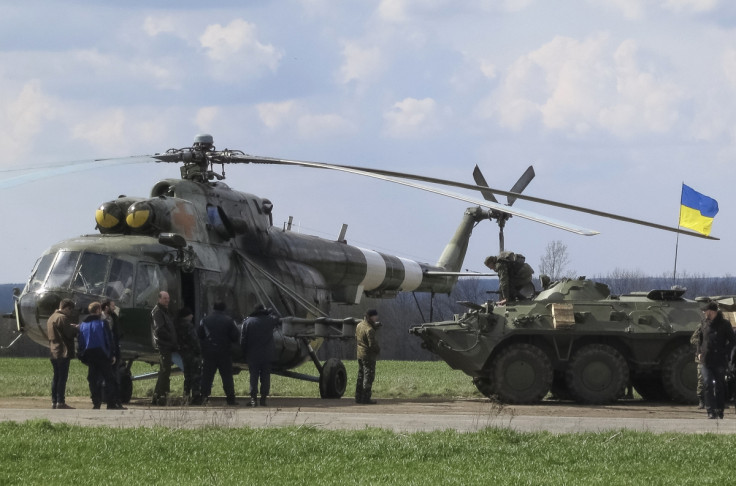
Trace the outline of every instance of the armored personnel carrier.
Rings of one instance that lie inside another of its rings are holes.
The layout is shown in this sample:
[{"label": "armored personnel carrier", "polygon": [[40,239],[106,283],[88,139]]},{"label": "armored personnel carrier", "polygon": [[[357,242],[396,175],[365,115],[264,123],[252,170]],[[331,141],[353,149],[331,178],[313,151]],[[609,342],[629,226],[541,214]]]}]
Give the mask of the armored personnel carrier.
[{"label": "armored personnel carrier", "polygon": [[[450,321],[431,323],[413,327],[408,331],[423,340],[423,347],[438,355],[453,368],[461,370],[471,376],[480,393],[507,403],[528,404],[540,401],[551,392],[555,397],[590,404],[600,404],[614,401],[623,396],[627,385],[631,384],[644,399],[696,403],[697,367],[690,338],[701,321],[700,302],[683,298],[684,289],[656,290],[614,296],[607,285],[582,278],[557,281],[532,299],[499,306],[490,301],[483,304],[463,303],[469,310]],[[733,296],[713,298],[725,304],[734,302]],[[726,312],[726,317],[734,322],[733,313]]]}]

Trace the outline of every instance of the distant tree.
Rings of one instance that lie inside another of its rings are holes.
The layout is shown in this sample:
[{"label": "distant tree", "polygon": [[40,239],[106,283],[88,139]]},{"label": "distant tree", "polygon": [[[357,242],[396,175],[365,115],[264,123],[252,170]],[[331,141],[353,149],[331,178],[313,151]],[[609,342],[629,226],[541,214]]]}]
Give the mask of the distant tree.
[{"label": "distant tree", "polygon": [[552,281],[567,277],[574,277],[576,270],[569,270],[568,267],[570,260],[567,247],[561,240],[556,240],[548,243],[546,247],[545,254],[540,260],[538,271],[540,275],[544,274],[549,276]]}]

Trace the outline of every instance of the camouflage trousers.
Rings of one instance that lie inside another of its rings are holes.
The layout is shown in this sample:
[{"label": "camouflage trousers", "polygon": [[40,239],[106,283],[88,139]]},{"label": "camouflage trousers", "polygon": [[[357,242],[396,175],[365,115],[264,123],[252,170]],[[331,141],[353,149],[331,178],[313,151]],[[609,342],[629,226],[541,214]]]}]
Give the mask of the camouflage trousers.
[{"label": "camouflage trousers", "polygon": [[704,402],[704,383],[702,373],[702,365],[698,363],[697,368],[697,382],[696,393],[698,398],[700,402]]},{"label": "camouflage trousers", "polygon": [[184,375],[183,390],[183,394],[185,398],[198,398],[201,394],[201,390],[202,360],[200,356],[190,353],[182,352],[181,355],[184,369],[182,370]]},{"label": "camouflage trousers", "polygon": [[358,359],[358,373],[356,381],[356,387],[355,398],[356,402],[361,403],[364,401],[370,400],[372,393],[372,386],[375,378],[376,360],[364,359]]}]

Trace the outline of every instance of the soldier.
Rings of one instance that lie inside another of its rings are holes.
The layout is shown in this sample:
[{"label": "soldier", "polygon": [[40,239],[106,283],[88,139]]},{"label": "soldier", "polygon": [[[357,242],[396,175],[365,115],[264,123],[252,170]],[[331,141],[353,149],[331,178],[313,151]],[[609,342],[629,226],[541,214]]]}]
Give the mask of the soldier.
[{"label": "soldier", "polygon": [[511,252],[504,251],[497,256],[491,256],[487,257],[484,263],[490,269],[498,274],[499,282],[499,289],[501,297],[497,304],[502,305],[511,300],[520,300],[532,298],[534,294],[534,287],[532,283],[532,276],[534,272],[530,265],[525,263],[525,259],[522,255]]},{"label": "soldier", "polygon": [[704,392],[704,388],[702,372],[701,353],[699,344],[702,339],[702,327],[703,321],[693,333],[689,342],[695,346],[695,361],[697,364],[697,378],[696,393],[699,402],[698,409],[705,409]]},{"label": "soldier", "polygon": [[78,326],[71,321],[71,315],[74,309],[74,302],[68,298],[62,300],[58,308],[50,317],[47,322],[47,333],[49,342],[50,358],[53,369],[53,375],[51,389],[53,409],[69,409],[73,408],[65,403],[65,393],[71,359],[74,358],[75,350],[74,339],[78,332]]},{"label": "soldier", "polygon": [[183,389],[183,395],[186,402],[196,406],[202,404],[201,387],[201,345],[193,324],[193,313],[189,308],[185,307],[178,312],[175,322],[175,326],[181,358],[182,358],[184,378]]},{"label": "soldier", "polygon": [[178,345],[176,333],[172,317],[168,307],[170,300],[169,294],[165,291],[160,291],[157,305],[153,309],[151,313],[153,322],[153,334],[155,344],[159,351],[160,359],[160,364],[158,376],[153,395],[152,401],[152,405],[166,406],[167,402],[167,395],[170,390],[170,376],[172,364],[172,353],[178,351]]},{"label": "soldier", "polygon": [[[116,306],[114,301],[106,297],[101,303],[102,317],[107,323],[111,329],[113,340],[113,353],[115,357],[115,362],[113,366],[113,374],[119,391],[120,391],[121,383],[120,379],[122,371],[121,368],[123,365],[121,357],[120,345],[120,341],[122,334],[120,329]],[[122,401],[117,404],[122,406]],[[120,399],[120,394],[118,396]]]},{"label": "soldier", "polygon": [[357,355],[358,363],[358,372],[356,383],[355,401],[359,404],[376,404],[378,401],[371,399],[372,391],[372,385],[375,377],[376,361],[380,353],[380,347],[377,340],[376,331],[382,325],[378,321],[378,312],[374,309],[370,309],[366,312],[364,320],[359,323],[356,328]]},{"label": "soldier", "polygon": [[213,313],[203,319],[197,331],[202,345],[203,365],[202,374],[201,391],[203,399],[207,400],[210,395],[215,373],[219,371],[222,381],[227,404],[232,406],[236,406],[232,366],[231,344],[238,341],[239,333],[234,320],[225,313],[226,304],[220,301],[215,303],[213,307]]},{"label": "soldier", "polygon": [[699,340],[700,360],[702,364],[702,374],[704,383],[705,403],[709,419],[723,418],[723,412],[725,405],[725,376],[728,363],[732,350],[736,344],[736,336],[730,322],[724,318],[716,302],[710,302],[701,308],[705,319],[702,325],[702,334]]},{"label": "soldier", "polygon": [[242,351],[248,365],[250,377],[250,393],[251,399],[249,403],[251,407],[257,406],[258,386],[259,378],[261,386],[260,406],[267,406],[266,400],[270,392],[270,381],[271,365],[274,358],[274,330],[279,323],[279,319],[271,313],[271,309],[267,309],[259,303],[243,324],[240,341]]}]

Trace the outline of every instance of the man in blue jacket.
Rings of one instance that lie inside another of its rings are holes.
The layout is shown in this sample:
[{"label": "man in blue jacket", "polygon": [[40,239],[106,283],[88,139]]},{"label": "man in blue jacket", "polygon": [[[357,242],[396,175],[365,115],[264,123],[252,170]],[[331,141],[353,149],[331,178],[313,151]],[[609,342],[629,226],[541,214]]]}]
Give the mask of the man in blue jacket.
[{"label": "man in blue jacket", "polygon": [[104,380],[107,405],[107,409],[126,409],[119,402],[119,393],[113,370],[113,364],[115,363],[114,342],[111,330],[101,314],[101,304],[93,301],[88,308],[89,314],[79,326],[78,341],[78,355],[80,360],[88,366],[88,382],[94,409],[99,409],[102,401],[102,384]]}]

